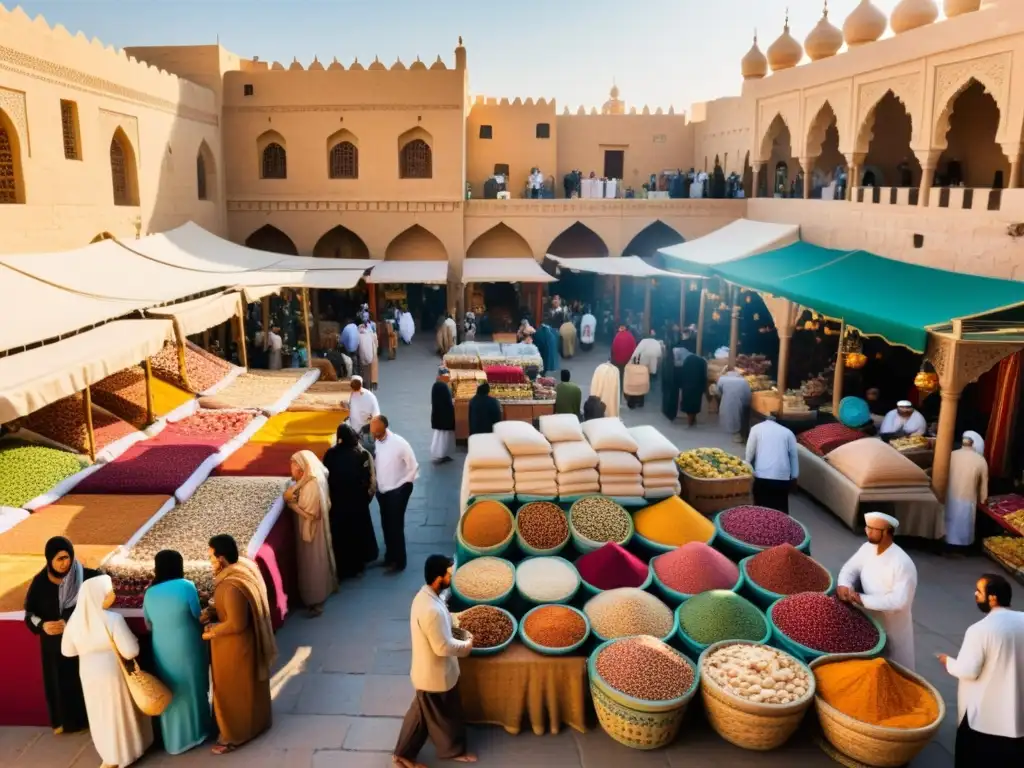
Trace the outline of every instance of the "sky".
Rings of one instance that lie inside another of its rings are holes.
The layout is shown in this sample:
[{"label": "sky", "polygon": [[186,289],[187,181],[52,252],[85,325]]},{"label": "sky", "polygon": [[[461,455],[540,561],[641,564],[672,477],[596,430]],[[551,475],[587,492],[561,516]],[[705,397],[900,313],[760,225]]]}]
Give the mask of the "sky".
[{"label": "sky", "polygon": [[[456,0],[254,0],[22,0],[21,6],[32,18],[41,13],[50,22],[116,47],[220,43],[235,54],[288,64],[296,57],[307,67],[315,55],[326,64],[335,56],[346,66],[356,57],[366,65],[377,56],[389,67],[399,56],[408,66],[418,55],[429,64],[438,54],[451,67],[459,35],[467,48],[471,92],[484,96],[557,99],[558,108],[602,105],[614,80],[629,106],[689,110],[691,103],[740,94],[740,60],[750,47],[756,27],[763,52],[781,34],[788,7],[792,35],[802,42],[821,17],[823,0],[642,0],[634,5],[624,0],[513,0],[503,3]],[[829,19],[839,28],[859,0],[830,0]],[[899,0],[873,0],[878,8],[889,15]],[[12,0],[0,0],[10,9]]]}]

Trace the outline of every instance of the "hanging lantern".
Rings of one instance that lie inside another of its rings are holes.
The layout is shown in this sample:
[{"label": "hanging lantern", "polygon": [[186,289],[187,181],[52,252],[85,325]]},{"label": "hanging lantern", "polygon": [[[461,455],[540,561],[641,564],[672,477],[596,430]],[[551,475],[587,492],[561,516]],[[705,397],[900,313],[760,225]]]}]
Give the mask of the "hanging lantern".
[{"label": "hanging lantern", "polygon": [[833,332],[831,328],[826,325],[823,330],[824,334],[824,335],[828,336],[832,335]]},{"label": "hanging lantern", "polygon": [[755,321],[759,321],[759,313],[754,313],[753,316],[753,320]]},{"label": "hanging lantern", "polygon": [[922,370],[915,376],[914,383],[916,388],[925,395],[930,395],[939,389],[939,378],[937,373]]},{"label": "hanging lantern", "polygon": [[745,302],[748,304],[750,304],[752,302],[752,298],[750,294],[747,294],[745,298]]},{"label": "hanging lantern", "polygon": [[728,306],[725,302],[721,302],[719,305],[719,310],[727,310]]},{"label": "hanging lantern", "polygon": [[853,370],[858,370],[864,367],[868,361],[867,356],[860,352],[850,352],[845,354],[844,361],[846,368]]},{"label": "hanging lantern", "polygon": [[814,330],[815,328],[815,324],[810,320],[809,320],[805,322],[804,327],[805,330]]},{"label": "hanging lantern", "polygon": [[697,289],[697,284],[695,281],[691,281],[689,285],[689,290],[692,291],[696,291]]},{"label": "hanging lantern", "polygon": [[720,314],[717,310],[713,312],[711,316],[713,321],[717,321],[721,319],[720,318],[721,316]]}]

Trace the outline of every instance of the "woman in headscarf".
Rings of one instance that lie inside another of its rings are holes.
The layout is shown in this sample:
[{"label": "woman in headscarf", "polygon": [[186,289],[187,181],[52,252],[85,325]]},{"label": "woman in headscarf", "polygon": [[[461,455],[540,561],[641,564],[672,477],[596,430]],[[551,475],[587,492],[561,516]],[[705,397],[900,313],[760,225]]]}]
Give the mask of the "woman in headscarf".
[{"label": "woman in headscarf", "polygon": [[431,427],[433,431],[431,447],[431,458],[436,463],[442,463],[452,461],[452,456],[455,440],[455,412],[453,396],[449,384],[450,375],[447,368],[443,367],[439,369],[437,378],[431,389]]},{"label": "woman in headscarf", "polygon": [[543,361],[543,369],[542,374],[551,371],[555,371],[559,369],[559,355],[558,351],[559,343],[559,336],[547,323],[543,323],[534,338],[534,343],[537,347]]},{"label": "woman in headscarf", "polygon": [[138,641],[121,615],[109,610],[115,599],[112,580],[108,575],[98,575],[82,583],[78,602],[63,635],[61,649],[65,656],[78,657],[80,674],[94,747],[103,761],[101,768],[124,768],[139,759],[153,742],[152,721],[136,708],[125,680],[122,660],[136,660],[140,650]]},{"label": "woman in headscarf", "polygon": [[89,727],[79,674],[79,659],[65,657],[61,652],[62,635],[76,605],[83,582],[98,575],[97,571],[85,568],[75,557],[72,543],[64,537],[53,537],[45,545],[46,566],[34,578],[27,593],[24,605],[26,625],[40,640],[45,693],[51,726],[56,734],[77,732]]},{"label": "woman in headscarf", "polygon": [[378,559],[379,551],[370,511],[370,505],[376,491],[376,485],[373,458],[360,443],[358,436],[351,426],[344,423],[337,429],[337,443],[325,453],[323,464],[327,470],[330,502],[329,519],[335,565],[339,579],[362,576],[367,565]]},{"label": "woman in headscarf", "polygon": [[199,596],[193,583],[184,577],[183,557],[178,551],[162,550],[155,555],[155,578],[144,595],[143,614],[151,635],[156,675],[171,689],[173,697],[169,705],[160,716],[160,728],[165,750],[172,755],[181,754],[203,743],[214,734],[209,698],[209,653],[201,635]]},{"label": "woman in headscarf", "polygon": [[304,450],[292,455],[290,464],[291,476],[296,483],[284,491],[284,501],[297,515],[297,560],[300,597],[313,617],[321,616],[323,609],[323,603],[337,588],[336,570],[328,516],[331,504],[327,470],[312,451]]}]

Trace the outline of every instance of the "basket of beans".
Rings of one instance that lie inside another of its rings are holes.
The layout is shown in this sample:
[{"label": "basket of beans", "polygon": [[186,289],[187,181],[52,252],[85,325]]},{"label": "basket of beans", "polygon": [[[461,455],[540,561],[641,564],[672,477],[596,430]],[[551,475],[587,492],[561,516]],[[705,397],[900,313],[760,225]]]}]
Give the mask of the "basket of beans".
[{"label": "basket of beans", "polygon": [[453,619],[460,630],[467,632],[472,636],[473,644],[471,655],[480,656],[494,655],[507,648],[517,633],[517,622],[511,613],[495,606],[479,605],[457,614],[453,614]]},{"label": "basket of beans", "polygon": [[464,605],[500,605],[507,601],[513,591],[515,583],[515,568],[511,562],[500,558],[488,556],[474,559],[461,564],[455,569],[451,584],[452,595]]},{"label": "basket of beans", "polygon": [[640,635],[603,642],[588,659],[588,672],[592,697],[601,727],[611,738],[627,747],[644,750],[656,749],[670,744],[676,737],[685,712],[699,685],[699,669],[682,654],[656,638],[648,635]]},{"label": "basket of beans", "polygon": [[676,618],[671,609],[655,596],[636,588],[620,588],[602,592],[588,600],[583,606],[583,610],[590,622],[592,632],[599,641],[637,635],[650,635],[668,643],[677,628]]},{"label": "basket of beans", "polygon": [[515,536],[519,547],[526,555],[554,555],[561,551],[569,541],[570,533],[566,513],[556,504],[549,501],[534,501],[526,504],[519,508],[515,520]]},{"label": "basket of beans", "polygon": [[726,554],[738,560],[758,553],[766,549],[787,543],[806,553],[810,553],[810,534],[801,523],[785,513],[764,506],[737,506],[718,513],[714,519],[717,534],[713,545]]},{"label": "basket of beans", "polygon": [[771,639],[771,629],[765,616],[758,608],[741,596],[729,590],[712,590],[696,595],[679,606],[676,611],[677,635],[685,650],[695,657],[699,655],[711,645],[722,641],[739,640],[766,643]]},{"label": "basket of beans", "polygon": [[535,651],[544,655],[565,655],[577,650],[589,639],[591,630],[589,621],[583,612],[573,607],[565,605],[540,605],[527,612],[519,624],[519,636],[524,645]]},{"label": "basket of beans", "polygon": [[581,590],[588,596],[592,597],[606,590],[625,588],[634,588],[645,590],[651,585],[653,576],[650,566],[618,544],[608,543],[598,549],[583,555],[574,562],[581,579]]},{"label": "basket of beans", "polygon": [[815,677],[806,664],[790,654],[762,643],[727,641],[712,644],[701,654],[698,663],[701,674],[701,692],[708,720],[714,730],[728,742],[745,749],[765,751],[782,746],[795,732],[813,701],[816,688]]},{"label": "basket of beans", "polygon": [[695,595],[711,590],[726,590],[738,592],[743,584],[743,578],[737,565],[720,552],[701,542],[691,542],[652,559],[651,570],[656,587],[655,591],[671,606],[678,606]]},{"label": "basket of beans", "polygon": [[487,555],[498,556],[506,552],[512,543],[515,532],[515,519],[512,513],[504,503],[491,499],[480,499],[469,505],[459,522],[457,530],[457,542],[459,546],[468,557],[478,557]]},{"label": "basket of beans", "polygon": [[877,621],[859,608],[843,602],[834,596],[815,592],[804,592],[779,599],[769,607],[767,615],[776,645],[807,662],[828,654],[842,653],[863,657],[875,657],[881,654],[886,642],[885,632]]},{"label": "basket of beans", "polygon": [[591,552],[610,542],[626,546],[634,534],[633,518],[620,504],[604,496],[593,495],[583,497],[572,504],[569,514],[570,531],[574,546],[582,554]]},{"label": "basket of beans", "polygon": [[831,574],[824,566],[787,543],[766,550],[741,560],[740,567],[743,578],[743,591],[756,604],[765,610],[781,597],[806,592],[818,592],[831,595],[835,590],[835,581]]}]

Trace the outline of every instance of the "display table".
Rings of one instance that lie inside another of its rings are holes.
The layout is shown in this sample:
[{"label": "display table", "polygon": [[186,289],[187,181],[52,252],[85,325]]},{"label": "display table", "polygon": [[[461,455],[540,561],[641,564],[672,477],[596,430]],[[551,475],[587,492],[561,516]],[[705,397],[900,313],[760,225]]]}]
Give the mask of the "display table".
[{"label": "display table", "polygon": [[[525,400],[523,401],[501,401],[502,413],[502,420],[509,421],[523,421],[531,423],[542,415],[549,415],[554,413],[554,400]],[[469,436],[469,400],[455,400],[455,437],[457,441],[467,441]]]},{"label": "display table", "polygon": [[459,689],[467,723],[502,726],[509,734],[516,735],[527,725],[538,735],[559,733],[564,724],[580,732],[586,732],[587,704],[589,696],[585,657],[577,655],[555,657],[539,655],[516,641],[504,651],[494,656],[470,657],[460,660]]},{"label": "display table", "polygon": [[1008,509],[1014,510],[1018,508],[1024,508],[1024,498],[1015,493],[990,497],[987,502],[978,506],[978,510],[982,512],[986,517],[995,522],[999,531],[992,531],[1001,535],[1008,535],[1014,537],[1020,537],[1021,533],[1004,519]]}]

